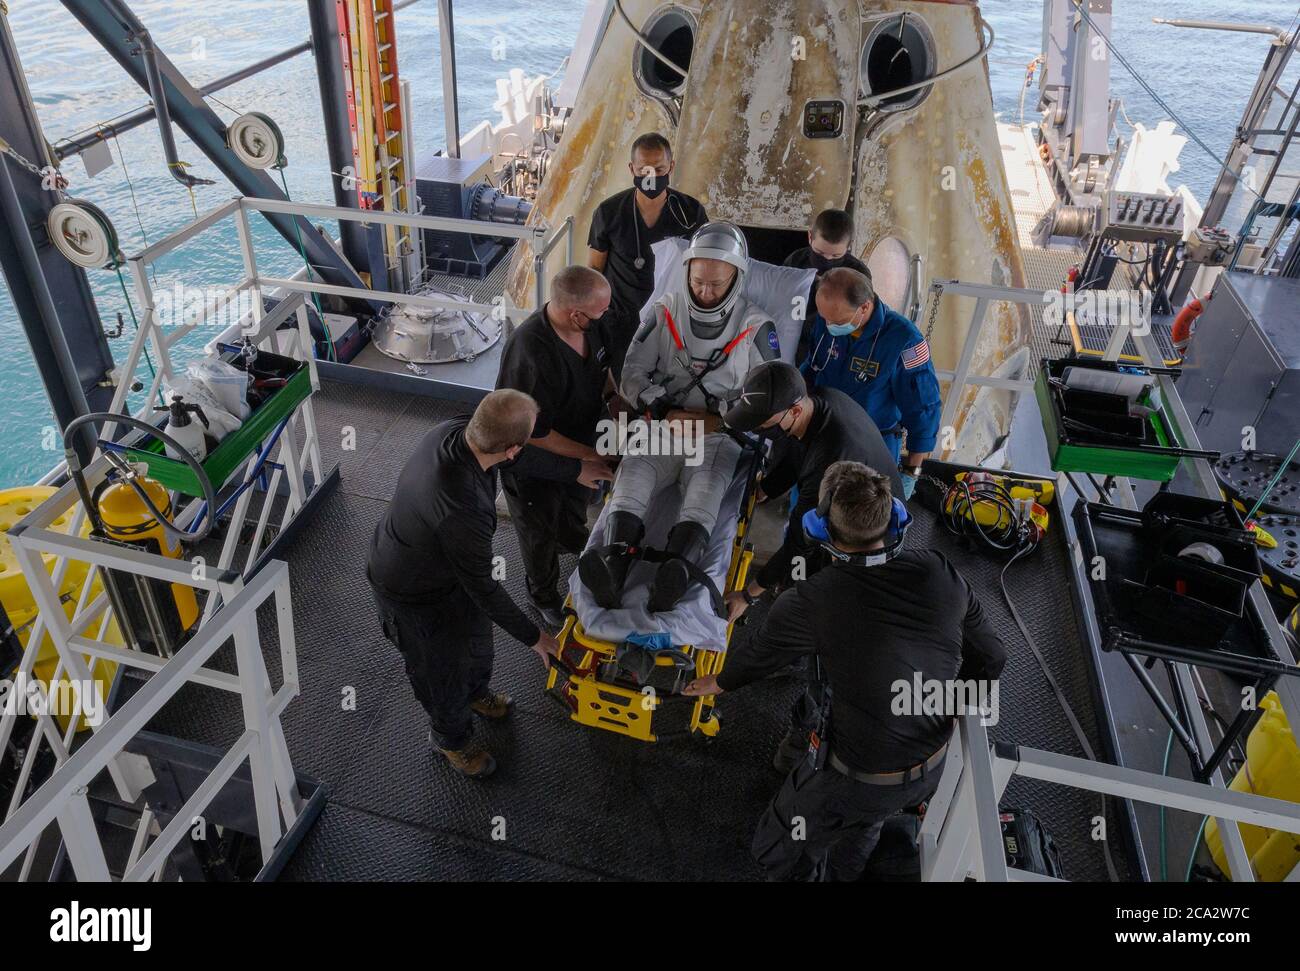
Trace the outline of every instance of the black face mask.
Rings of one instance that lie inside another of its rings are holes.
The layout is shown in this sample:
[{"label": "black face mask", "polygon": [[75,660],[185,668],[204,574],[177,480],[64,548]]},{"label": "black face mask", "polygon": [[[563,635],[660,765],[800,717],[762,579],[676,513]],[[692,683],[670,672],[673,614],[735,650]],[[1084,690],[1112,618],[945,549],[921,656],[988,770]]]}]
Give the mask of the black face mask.
[{"label": "black face mask", "polygon": [[761,437],[765,438],[774,442],[787,438],[791,434],[790,430],[782,426],[785,416],[784,412],[777,424],[769,427],[761,428],[758,431]]},{"label": "black face mask", "polygon": [[833,259],[830,259],[823,256],[814,251],[810,251],[810,262],[811,266],[820,272],[824,272],[830,269],[842,266],[846,260],[844,256]]},{"label": "black face mask", "polygon": [[669,182],[669,174],[659,175],[634,175],[633,186],[649,198],[656,198],[668,188]]}]

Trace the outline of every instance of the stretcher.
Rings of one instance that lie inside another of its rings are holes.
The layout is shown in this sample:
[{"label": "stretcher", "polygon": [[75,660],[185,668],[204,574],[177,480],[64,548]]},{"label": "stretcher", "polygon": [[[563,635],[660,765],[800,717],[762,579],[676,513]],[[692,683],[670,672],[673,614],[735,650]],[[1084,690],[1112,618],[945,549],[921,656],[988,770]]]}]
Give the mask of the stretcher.
[{"label": "stretcher", "polygon": [[[696,582],[671,611],[652,613],[645,609],[656,564],[647,560],[635,563],[630,569],[621,607],[610,611],[597,605],[575,571],[565,603],[565,623],[558,637],[561,655],[548,674],[547,690],[567,707],[573,722],[651,742],[668,735],[716,736],[721,726],[713,695],[691,698],[680,693],[691,680],[721,672],[733,627],[718,611],[717,597],[745,587],[754,553],[748,538],[762,456],[756,444],[743,451],[700,565],[711,578],[716,591]],[[646,518],[646,547],[661,549],[682,500],[679,486],[662,491],[652,503]],[[608,503],[594,526],[588,546],[600,545]],[[638,637],[658,642],[651,650],[636,642]]]}]

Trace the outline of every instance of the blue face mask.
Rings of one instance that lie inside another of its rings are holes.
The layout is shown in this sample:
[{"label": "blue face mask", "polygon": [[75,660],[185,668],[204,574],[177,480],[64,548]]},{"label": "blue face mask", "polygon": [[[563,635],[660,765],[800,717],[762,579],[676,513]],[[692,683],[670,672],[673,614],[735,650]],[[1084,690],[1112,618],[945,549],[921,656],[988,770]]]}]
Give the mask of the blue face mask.
[{"label": "blue face mask", "polygon": [[848,323],[826,323],[828,333],[833,337],[838,337],[850,334],[860,326],[851,319]]}]

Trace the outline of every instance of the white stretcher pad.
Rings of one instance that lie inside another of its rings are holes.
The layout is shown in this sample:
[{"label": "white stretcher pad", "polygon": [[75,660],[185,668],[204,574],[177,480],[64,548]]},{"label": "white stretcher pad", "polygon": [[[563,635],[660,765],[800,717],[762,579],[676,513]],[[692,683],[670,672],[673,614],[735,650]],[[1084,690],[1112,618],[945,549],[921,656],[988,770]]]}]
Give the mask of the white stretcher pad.
[{"label": "white stretcher pad", "polygon": [[[714,612],[709,592],[700,584],[694,582],[671,611],[652,613],[647,609],[650,584],[658,564],[637,561],[629,572],[621,607],[608,610],[597,605],[575,571],[568,582],[574,608],[587,636],[619,643],[630,634],[668,633],[675,647],[689,645],[714,652],[727,650],[727,623]],[[699,566],[712,578],[719,591],[724,593],[746,484],[754,466],[753,453],[745,450],[738,461],[738,469],[724,497],[717,522]],[[663,550],[669,530],[676,521],[682,497],[680,483],[659,492],[651,502],[646,518],[646,546]],[[609,507],[608,502],[600,513],[586,548],[603,545]]]}]

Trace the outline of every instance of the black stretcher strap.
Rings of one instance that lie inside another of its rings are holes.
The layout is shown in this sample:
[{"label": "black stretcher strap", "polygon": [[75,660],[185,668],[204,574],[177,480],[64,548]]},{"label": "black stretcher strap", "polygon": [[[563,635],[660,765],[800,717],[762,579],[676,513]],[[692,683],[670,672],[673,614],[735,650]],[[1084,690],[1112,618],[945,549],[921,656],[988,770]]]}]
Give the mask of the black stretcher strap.
[{"label": "black stretcher strap", "polygon": [[679,560],[685,565],[692,581],[700,583],[708,592],[713,610],[720,619],[727,619],[727,610],[723,596],[710,576],[700,567],[692,561],[678,554],[645,546],[631,547],[624,543],[615,543],[593,549],[602,559],[613,554],[627,555],[651,563],[662,563],[671,560]]}]

